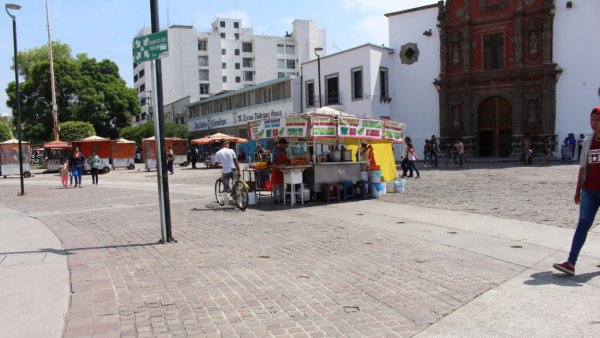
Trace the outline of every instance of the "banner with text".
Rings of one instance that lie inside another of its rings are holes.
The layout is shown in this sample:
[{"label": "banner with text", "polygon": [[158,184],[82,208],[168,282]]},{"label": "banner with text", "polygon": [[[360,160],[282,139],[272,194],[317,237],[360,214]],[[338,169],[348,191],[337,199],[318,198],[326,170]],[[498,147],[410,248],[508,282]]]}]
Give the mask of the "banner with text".
[{"label": "banner with text", "polygon": [[307,131],[307,120],[299,117],[286,117],[282,118],[274,118],[248,122],[250,138],[254,140],[261,139],[271,139],[283,137],[292,138],[302,138],[306,137]]},{"label": "banner with text", "polygon": [[317,138],[329,138],[336,137],[337,132],[336,131],[336,121],[331,117],[311,117],[311,127],[310,136]]},{"label": "banner with text", "polygon": [[339,138],[350,138],[373,139],[381,139],[382,135],[383,121],[376,119],[366,119],[353,117],[339,116],[337,129]]},{"label": "banner with text", "polygon": [[393,142],[402,142],[403,133],[405,128],[405,124],[398,122],[389,120],[385,120],[384,123],[383,134],[383,138],[390,140]]}]

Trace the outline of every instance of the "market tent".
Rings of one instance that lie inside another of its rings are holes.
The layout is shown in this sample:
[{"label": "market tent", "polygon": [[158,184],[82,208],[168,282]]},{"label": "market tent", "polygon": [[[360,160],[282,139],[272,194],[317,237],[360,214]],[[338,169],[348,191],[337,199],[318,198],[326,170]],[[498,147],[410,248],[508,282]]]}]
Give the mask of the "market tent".
[{"label": "market tent", "polygon": [[220,142],[224,140],[228,140],[232,142],[239,143],[247,143],[248,141],[247,139],[233,136],[221,133],[216,133],[205,137],[192,140],[191,141],[192,144],[197,145],[208,144]]},{"label": "market tent", "polygon": [[107,141],[110,139],[101,137],[94,135],[92,136],[90,136],[79,141]]},{"label": "market tent", "polygon": [[[12,138],[14,139],[10,139],[1,143],[0,144],[18,144],[19,141],[20,140]],[[24,141],[22,141],[22,143],[27,143]]]},{"label": "market tent", "polygon": [[335,117],[336,116],[351,116],[351,115],[327,106],[325,107],[321,107],[305,111],[305,112],[301,114],[301,116],[307,118],[316,115]]},{"label": "market tent", "polygon": [[135,143],[135,141],[128,140],[123,138],[120,138],[115,141],[118,143]]}]

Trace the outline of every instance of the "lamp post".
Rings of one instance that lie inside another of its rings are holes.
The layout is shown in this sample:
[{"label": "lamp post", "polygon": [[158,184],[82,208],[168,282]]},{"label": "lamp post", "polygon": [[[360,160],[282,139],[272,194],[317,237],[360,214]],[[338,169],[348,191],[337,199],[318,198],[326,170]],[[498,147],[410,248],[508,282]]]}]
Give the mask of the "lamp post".
[{"label": "lamp post", "polygon": [[51,35],[50,22],[49,17],[48,4],[48,0],[45,1],[46,9],[47,28],[48,36],[48,51],[50,70],[50,79],[51,91],[52,107],[53,125],[53,129],[54,141],[59,141],[58,111],[56,100],[55,79],[54,72],[53,57]]},{"label": "lamp post", "polygon": [[320,55],[316,52],[319,52],[323,50],[323,48],[321,47],[316,47],[315,49],[314,47],[314,52],[317,57],[318,71],[318,80],[319,100],[319,107],[322,107],[321,90],[321,80],[320,61]]},{"label": "lamp post", "polygon": [[5,10],[12,20],[13,35],[14,55],[15,82],[16,86],[16,95],[17,117],[18,148],[19,158],[20,187],[20,192],[19,196],[23,196],[25,193],[24,189],[23,166],[22,139],[21,115],[20,100],[19,83],[18,66],[17,43],[16,21],[16,17],[11,14],[9,10],[18,10],[22,7],[18,4],[6,3],[5,6]]}]

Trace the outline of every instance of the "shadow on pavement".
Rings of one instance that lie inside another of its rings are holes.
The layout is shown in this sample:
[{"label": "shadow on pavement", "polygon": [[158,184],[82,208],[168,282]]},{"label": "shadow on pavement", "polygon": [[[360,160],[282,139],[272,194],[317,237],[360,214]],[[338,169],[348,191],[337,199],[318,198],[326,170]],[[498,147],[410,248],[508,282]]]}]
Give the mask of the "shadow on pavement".
[{"label": "shadow on pavement", "polygon": [[0,252],[0,255],[30,254],[41,253],[50,253],[58,255],[69,255],[76,254],[76,251],[92,250],[99,249],[117,248],[132,247],[150,246],[159,245],[159,243],[143,243],[141,244],[132,244],[112,245],[89,247],[72,248],[70,249],[62,250],[51,248],[42,248],[37,250],[25,251]]},{"label": "shadow on pavement", "polygon": [[579,287],[583,286],[583,284],[588,282],[595,277],[600,276],[600,271],[593,272],[575,275],[576,276],[569,276],[566,274],[558,272],[554,273],[551,271],[541,272],[533,273],[530,277],[531,279],[524,282],[524,284],[529,285],[536,286],[552,284],[560,286]]}]

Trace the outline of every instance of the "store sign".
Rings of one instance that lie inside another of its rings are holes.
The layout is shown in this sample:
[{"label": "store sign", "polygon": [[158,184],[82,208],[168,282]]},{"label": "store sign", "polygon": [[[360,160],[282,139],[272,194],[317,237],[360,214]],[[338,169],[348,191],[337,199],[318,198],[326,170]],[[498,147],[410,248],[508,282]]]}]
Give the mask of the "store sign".
[{"label": "store sign", "polygon": [[295,137],[300,138],[306,136],[307,126],[307,120],[299,117],[286,117],[282,118],[273,118],[254,121],[249,123],[249,132],[250,138],[255,140],[260,139],[270,139],[282,137]]},{"label": "store sign", "polygon": [[284,112],[280,110],[272,110],[269,112],[238,112],[236,115],[236,123],[239,124],[266,119],[282,117],[284,116]]},{"label": "store sign", "polygon": [[360,119],[355,117],[342,117],[340,116],[338,120],[338,136],[341,138],[358,138],[358,132],[360,124]]},{"label": "store sign", "polygon": [[401,141],[402,139],[403,132],[405,128],[405,124],[398,122],[389,120],[385,120],[384,123],[383,134],[383,138],[386,139],[394,141]]},{"label": "store sign", "polygon": [[383,121],[375,119],[360,119],[358,128],[357,132],[358,138],[379,139],[382,137],[383,131]]},{"label": "store sign", "polygon": [[198,131],[216,129],[227,127],[233,125],[233,119],[230,115],[229,117],[225,116],[220,116],[218,117],[204,118],[193,122],[193,130]]}]

